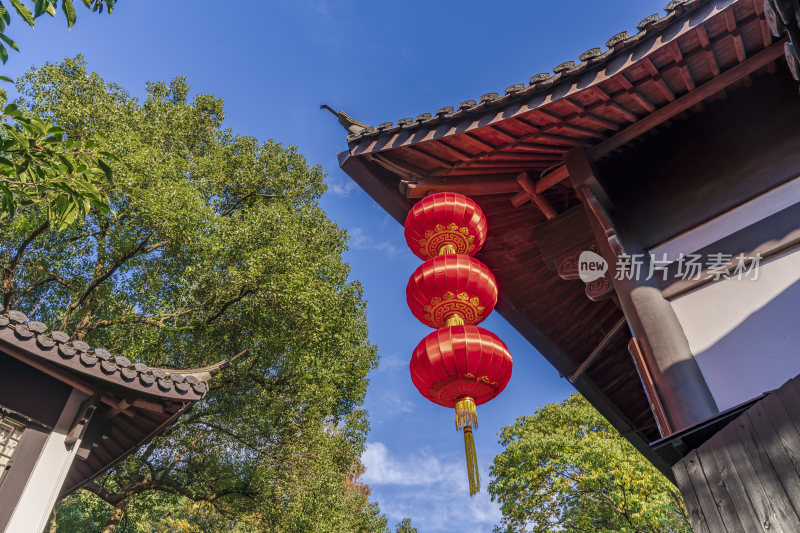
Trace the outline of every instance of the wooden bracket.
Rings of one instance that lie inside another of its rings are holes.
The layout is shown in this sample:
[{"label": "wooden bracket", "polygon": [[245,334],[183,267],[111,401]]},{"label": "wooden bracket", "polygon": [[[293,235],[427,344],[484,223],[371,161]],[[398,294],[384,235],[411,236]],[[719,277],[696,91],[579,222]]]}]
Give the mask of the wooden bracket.
[{"label": "wooden bracket", "polygon": [[597,302],[605,299],[614,294],[614,289],[611,270],[607,270],[603,277],[597,279],[586,284],[585,291],[586,296],[591,300]]},{"label": "wooden bracket", "polygon": [[72,426],[64,441],[66,446],[70,449],[80,439],[82,438],[95,411],[96,411],[99,400],[99,396],[95,394],[83,402],[72,424]]},{"label": "wooden bracket", "polygon": [[518,175],[517,180],[519,184],[528,195],[533,203],[545,216],[549,220],[557,216],[557,212],[555,209],[544,196],[536,192],[536,187],[530,178],[527,172],[523,172]]},{"label": "wooden bracket", "polygon": [[611,343],[623,330],[627,320],[624,317],[620,319],[576,370],[568,379],[573,384],[582,376],[601,354],[605,353]]}]

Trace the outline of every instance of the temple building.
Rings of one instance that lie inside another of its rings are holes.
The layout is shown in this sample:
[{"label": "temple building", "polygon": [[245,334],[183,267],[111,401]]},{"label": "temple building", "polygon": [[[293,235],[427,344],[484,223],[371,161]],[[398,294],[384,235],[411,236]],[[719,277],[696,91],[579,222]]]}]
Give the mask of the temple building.
[{"label": "temple building", "polygon": [[476,257],[493,271],[502,289],[498,311],[654,465],[679,486],[696,531],[800,531],[800,383],[800,327],[800,101],[798,94],[799,4],[788,0],[672,0],[664,11],[641,20],[634,35],[623,32],[611,37],[604,48],[594,48],[525,82],[434,112],[369,127],[339,111],[339,120],[348,131],[348,149],[339,155],[340,167],[389,214],[402,223],[412,205],[429,194],[446,190],[470,196],[486,215],[491,236]]},{"label": "temple building", "polygon": [[189,370],[172,370],[152,368],[109,353],[59,331],[48,332],[45,323],[29,320],[23,312],[12,310],[0,313],[0,531],[11,533],[38,533],[44,529],[56,501],[80,488],[112,467],[172,424],[206,394],[210,378],[230,363],[228,359],[212,366]]}]

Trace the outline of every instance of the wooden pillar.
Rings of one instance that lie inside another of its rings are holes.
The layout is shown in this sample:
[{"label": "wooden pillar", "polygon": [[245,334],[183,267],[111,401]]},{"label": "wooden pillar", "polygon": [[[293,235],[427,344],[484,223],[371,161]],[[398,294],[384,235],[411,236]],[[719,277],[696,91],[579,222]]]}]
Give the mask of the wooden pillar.
[{"label": "wooden pillar", "polygon": [[619,255],[644,254],[641,276],[637,279],[613,279],[614,287],[631,330],[639,342],[651,376],[673,431],[687,427],[717,414],[718,410],[707,384],[694,358],[683,330],[669,302],[664,299],[655,279],[646,280],[650,256],[630,236],[618,234],[611,217],[613,206],[605,191],[597,180],[595,169],[582,149],[574,149],[566,154],[566,163],[573,186],[584,204],[601,253],[609,264],[609,270],[614,271]]}]

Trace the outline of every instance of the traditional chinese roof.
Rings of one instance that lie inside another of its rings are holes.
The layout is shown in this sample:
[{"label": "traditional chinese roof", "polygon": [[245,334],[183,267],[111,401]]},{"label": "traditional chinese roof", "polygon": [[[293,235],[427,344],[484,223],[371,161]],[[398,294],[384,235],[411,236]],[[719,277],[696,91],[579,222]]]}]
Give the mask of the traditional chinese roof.
[{"label": "traditional chinese roof", "polygon": [[115,356],[101,348],[92,348],[85,341],[73,339],[62,331],[49,331],[44,323],[30,320],[20,311],[10,310],[0,313],[0,352],[7,354],[88,394],[97,394],[102,413],[95,414],[89,424],[86,437],[92,444],[73,463],[63,489],[64,494],[72,492],[109,468],[161,432],[209,391],[208,380],[231,363],[229,359],[201,368],[180,370],[156,368],[133,362],[122,356]]},{"label": "traditional chinese roof", "polygon": [[[666,15],[652,14],[636,24],[637,33],[631,36],[627,31],[617,33],[608,39],[603,47],[594,47],[579,55],[577,59],[563,62],[553,68],[553,73],[539,73],[531,76],[528,82],[511,84],[501,92],[486,92],[477,100],[469,100],[410,118],[365,127],[356,121],[347,128],[350,133],[347,138],[354,153],[380,151],[464,132],[547,106],[558,100],[565,100],[544,123],[562,122],[596,131],[589,137],[600,138],[606,133],[653,111],[682,92],[719,73],[721,68],[743,58],[747,51],[764,47],[771,42],[759,1],[738,2],[734,0],[673,0],[665,6]],[[590,87],[596,87],[576,100],[573,96]],[[618,98],[619,90],[627,93],[627,98]],[[733,36],[733,43],[723,43],[729,36]],[[441,128],[456,123],[456,128]],[[651,57],[649,53],[665,48]],[[724,10],[727,14],[717,17]],[[619,105],[608,104],[612,100]]]},{"label": "traditional chinese roof", "polygon": [[[554,74],[537,74],[526,84],[513,84],[502,93],[488,93],[475,101],[356,131],[349,127],[348,150],[338,155],[341,168],[395,219],[402,223],[410,207],[426,194],[448,190],[469,195],[481,206],[489,222],[489,238],[477,257],[493,270],[502,289],[498,311],[565,376],[575,376],[574,384],[634,445],[669,476],[669,460],[656,454],[648,444],[660,437],[647,399],[626,346],[631,336],[626,328],[617,327],[624,315],[611,299],[590,301],[582,283],[560,277],[556,267],[571,253],[589,249],[595,241],[563,165],[566,152],[581,147],[596,161],[613,157],[711,104],[724,105],[725,97],[773,72],[788,77],[782,42],[773,38],[760,0],[675,0],[666,5],[666,16],[652,15],[639,22],[637,34],[618,33],[606,43],[606,49],[595,48],[554,68]],[[550,234],[569,235],[554,243]],[[603,354],[592,354],[600,344]]]}]

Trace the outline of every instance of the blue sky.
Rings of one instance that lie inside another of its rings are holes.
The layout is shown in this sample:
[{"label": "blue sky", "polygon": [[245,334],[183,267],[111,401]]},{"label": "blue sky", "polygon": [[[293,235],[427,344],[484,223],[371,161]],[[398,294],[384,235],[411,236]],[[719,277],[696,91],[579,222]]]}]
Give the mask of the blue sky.
[{"label": "blue sky", "polygon": [[[361,281],[367,298],[371,337],[381,353],[381,367],[372,374],[367,400],[372,429],[364,459],[373,496],[392,523],[408,516],[422,533],[489,532],[501,515],[485,491],[472,499],[468,496],[461,435],[454,431],[452,411],[431,404],[417,393],[408,377],[408,359],[413,348],[430,330],[415,320],[404,302],[405,283],[420,261],[406,249],[401,226],[386,215],[338,169],[336,153],[346,149],[345,132],[319,104],[326,103],[372,125],[428,112],[522,82],[604,42],[618,31],[634,32],[637,21],[660,10],[667,0],[585,0],[489,2],[461,1],[394,2],[313,0],[237,2],[122,0],[111,17],[92,15],[77,1],[78,23],[69,33],[62,13],[57,20],[40,17],[34,32],[16,18],[7,32],[19,42],[22,54],[12,54],[3,74],[17,76],[31,65],[84,53],[91,70],[141,96],[146,82],[186,75],[195,91],[211,93],[225,100],[226,124],[238,133],[295,144],[311,163],[320,163],[328,173],[329,190],[321,201],[329,216],[349,231],[352,245],[345,258],[352,266],[352,277]],[[514,376],[502,396],[479,408],[480,427],[475,434],[483,487],[488,483],[488,466],[500,450],[496,436],[501,427],[547,403],[562,400],[573,388],[496,313],[482,324],[506,341],[515,359]]]}]

